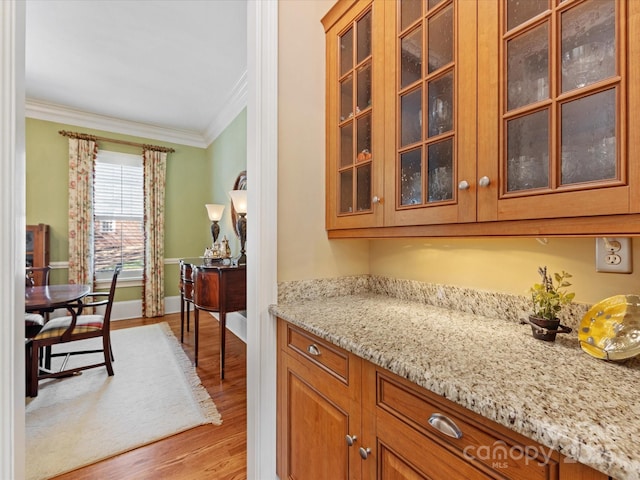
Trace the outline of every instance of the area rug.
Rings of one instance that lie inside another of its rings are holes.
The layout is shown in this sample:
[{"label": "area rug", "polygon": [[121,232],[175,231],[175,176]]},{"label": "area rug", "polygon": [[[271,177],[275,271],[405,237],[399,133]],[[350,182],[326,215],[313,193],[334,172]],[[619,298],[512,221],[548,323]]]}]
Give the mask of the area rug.
[{"label": "area rug", "polygon": [[[109,377],[104,367],[87,370],[80,375],[68,378],[40,381],[38,397],[26,400],[26,462],[27,480],[36,480],[49,478],[207,423],[220,425],[222,421],[215,405],[200,381],[190,361],[166,323],[112,331],[114,376]],[[69,364],[90,360],[88,355],[71,357]],[[77,350],[87,349],[88,343],[99,339],[80,341],[85,345]]]}]

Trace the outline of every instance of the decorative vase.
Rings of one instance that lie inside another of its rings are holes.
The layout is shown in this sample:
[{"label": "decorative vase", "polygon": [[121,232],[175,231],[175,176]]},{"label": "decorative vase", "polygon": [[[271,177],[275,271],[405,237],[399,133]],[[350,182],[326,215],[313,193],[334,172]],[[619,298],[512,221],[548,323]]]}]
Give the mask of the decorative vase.
[{"label": "decorative vase", "polygon": [[551,320],[530,315],[529,320],[524,322],[530,324],[534,338],[551,342],[555,341],[557,333],[569,333],[573,330],[569,327],[561,325],[559,319]]}]

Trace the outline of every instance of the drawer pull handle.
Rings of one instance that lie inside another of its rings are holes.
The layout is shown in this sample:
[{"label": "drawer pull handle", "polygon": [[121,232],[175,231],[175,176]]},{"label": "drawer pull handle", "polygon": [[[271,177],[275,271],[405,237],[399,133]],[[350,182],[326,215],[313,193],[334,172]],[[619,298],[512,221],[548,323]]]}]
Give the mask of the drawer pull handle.
[{"label": "drawer pull handle", "polygon": [[436,413],[431,415],[428,421],[430,425],[439,431],[446,435],[456,439],[459,439],[463,437],[463,433],[455,423],[450,419],[444,415]]},{"label": "drawer pull handle", "polygon": [[357,436],[355,435],[346,435],[346,440],[347,444],[349,447],[353,446],[356,440],[357,440]]},{"label": "drawer pull handle", "polygon": [[318,356],[322,354],[321,353],[319,349],[315,344],[312,344],[308,346],[307,351],[310,355]]},{"label": "drawer pull handle", "polygon": [[371,452],[371,449],[369,448],[360,447],[359,449],[359,453],[362,459],[365,460],[366,460]]}]

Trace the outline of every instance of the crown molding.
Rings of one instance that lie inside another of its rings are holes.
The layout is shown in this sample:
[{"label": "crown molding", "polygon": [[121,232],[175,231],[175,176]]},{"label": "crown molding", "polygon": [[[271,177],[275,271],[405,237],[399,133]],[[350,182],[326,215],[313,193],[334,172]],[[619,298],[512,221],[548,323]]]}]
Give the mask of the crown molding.
[{"label": "crown molding", "polygon": [[247,105],[248,91],[248,78],[246,69],[234,86],[224,104],[207,129],[204,134],[204,139],[209,146],[226,128],[238,115]]},{"label": "crown molding", "polygon": [[207,148],[227,127],[247,105],[248,90],[247,71],[245,70],[234,86],[224,104],[204,133],[167,128],[90,113],[61,105],[29,98],[26,99],[26,106],[25,117],[111,132],[123,134],[201,148]]},{"label": "crown molding", "polygon": [[27,98],[25,116],[31,118],[61,123],[76,126],[123,134],[201,148],[206,148],[208,144],[202,134],[195,132],[173,129],[119,119],[112,117],[89,113],[60,105]]}]

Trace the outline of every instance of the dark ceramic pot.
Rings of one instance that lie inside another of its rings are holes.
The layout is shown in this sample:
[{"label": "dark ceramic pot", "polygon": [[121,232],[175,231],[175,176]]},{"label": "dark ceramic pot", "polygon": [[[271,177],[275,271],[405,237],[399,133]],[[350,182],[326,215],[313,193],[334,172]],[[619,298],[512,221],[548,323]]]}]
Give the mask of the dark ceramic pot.
[{"label": "dark ceramic pot", "polygon": [[534,316],[529,316],[529,323],[531,326],[534,338],[551,342],[555,341],[557,333],[567,333],[571,332],[571,328],[561,325],[559,319],[551,320]]}]

